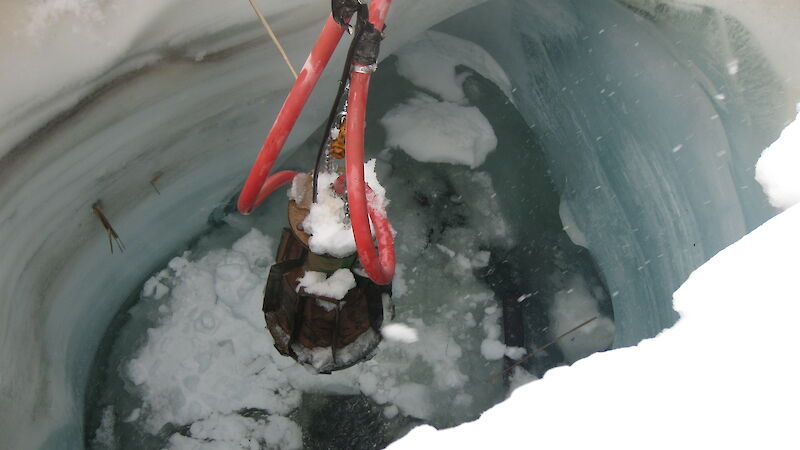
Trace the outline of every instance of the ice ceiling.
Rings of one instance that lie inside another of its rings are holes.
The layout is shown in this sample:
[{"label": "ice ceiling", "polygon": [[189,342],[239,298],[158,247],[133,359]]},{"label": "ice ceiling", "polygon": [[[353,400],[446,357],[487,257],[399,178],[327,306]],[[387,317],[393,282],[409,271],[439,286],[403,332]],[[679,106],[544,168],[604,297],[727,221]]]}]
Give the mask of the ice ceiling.
[{"label": "ice ceiling", "polygon": [[[61,1],[3,7],[1,56],[5,70],[0,77],[0,231],[0,360],[0,444],[8,448],[78,446],[82,443],[82,405],[88,368],[103,332],[122,303],[149,274],[206,227],[210,213],[234,194],[291,81],[276,51],[267,43],[246,2],[236,8],[214,2],[169,2],[144,7],[127,2]],[[785,39],[798,23],[798,9],[782,1],[689,3],[645,1],[396,1],[384,56],[429,27],[479,44],[496,59],[511,81],[513,102],[540,141],[565,211],[570,212],[614,297],[618,346],[632,345],[675,322],[670,296],[695,267],[774,214],[753,180],[754,161],[791,117],[798,98],[797,39]],[[302,61],[326,11],[326,2],[309,1],[273,5],[267,12],[297,66]],[[98,198],[124,240],[129,251],[109,258],[105,234],[90,209]],[[326,107],[308,109],[287,147],[298,144],[319,126]],[[310,105],[326,105],[335,85],[330,72]],[[530,181],[519,175],[510,185],[522,190]],[[148,183],[157,177],[160,194]]]}]

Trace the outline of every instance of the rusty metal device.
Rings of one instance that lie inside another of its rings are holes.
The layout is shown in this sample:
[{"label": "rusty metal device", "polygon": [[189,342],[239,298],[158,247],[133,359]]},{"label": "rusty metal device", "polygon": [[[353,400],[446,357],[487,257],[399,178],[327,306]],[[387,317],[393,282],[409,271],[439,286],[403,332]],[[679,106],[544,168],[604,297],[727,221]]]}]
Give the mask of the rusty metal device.
[{"label": "rusty metal device", "polygon": [[[263,310],[268,328],[280,353],[291,357],[320,373],[327,373],[349,367],[356,363],[371,358],[381,340],[380,328],[384,320],[392,320],[391,285],[378,285],[369,279],[359,267],[356,253],[343,258],[312,253],[308,247],[309,235],[302,230],[302,222],[308,214],[311,201],[307,194],[300,204],[290,199],[288,210],[289,228],[284,229],[277,253],[276,262],[270,269],[264,297]],[[341,268],[351,269],[356,281],[356,287],[351,289],[341,300],[307,293],[298,283],[308,270],[331,274]]]}]

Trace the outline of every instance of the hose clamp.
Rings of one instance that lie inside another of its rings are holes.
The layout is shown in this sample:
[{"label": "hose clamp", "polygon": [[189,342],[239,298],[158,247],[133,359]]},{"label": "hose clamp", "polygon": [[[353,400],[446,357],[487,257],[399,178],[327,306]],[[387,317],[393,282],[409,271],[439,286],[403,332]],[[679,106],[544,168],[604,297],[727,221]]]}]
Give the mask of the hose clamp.
[{"label": "hose clamp", "polygon": [[353,67],[353,72],[364,74],[370,74],[376,71],[378,66],[376,65],[378,64],[363,65],[359,64],[355,64]]}]

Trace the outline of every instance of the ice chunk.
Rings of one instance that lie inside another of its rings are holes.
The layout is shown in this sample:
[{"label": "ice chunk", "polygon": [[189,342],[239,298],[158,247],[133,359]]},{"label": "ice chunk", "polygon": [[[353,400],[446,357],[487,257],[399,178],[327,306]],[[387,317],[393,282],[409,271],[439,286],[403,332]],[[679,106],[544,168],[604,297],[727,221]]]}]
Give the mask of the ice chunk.
[{"label": "ice chunk", "polygon": [[496,149],[497,138],[489,122],[476,107],[459,105],[454,103],[440,102],[428,96],[420,96],[404,104],[400,105],[390,111],[380,120],[387,132],[386,145],[400,148],[413,158],[423,162],[436,162],[467,165],[473,169],[483,164],[488,154]]},{"label": "ice chunk", "polygon": [[402,323],[391,323],[383,326],[381,329],[381,335],[388,340],[403,343],[413,343],[418,341],[418,335],[417,330]]},{"label": "ice chunk", "polygon": [[574,217],[570,208],[566,201],[562,197],[562,199],[559,205],[559,215],[562,221],[564,231],[565,231],[572,242],[577,245],[588,248],[588,241],[584,233],[579,228],[575,222]]},{"label": "ice chunk", "polygon": [[500,359],[504,356],[506,351],[506,347],[503,343],[496,339],[485,339],[481,345],[481,352],[484,357],[488,360],[496,360]]},{"label": "ice chunk", "polygon": [[433,406],[430,402],[430,396],[428,387],[417,383],[406,383],[397,387],[397,395],[394,398],[394,403],[404,414],[423,419],[427,418],[432,414]]},{"label": "ice chunk", "polygon": [[598,310],[598,300],[593,297],[584,279],[575,275],[570,281],[565,289],[556,293],[549,312],[551,321],[550,333],[552,340],[592,317],[598,317],[595,320],[559,341],[558,345],[568,362],[574,362],[597,351],[609,348],[613,341],[614,333],[614,323],[608,318],[602,316]]},{"label": "ice chunk", "polygon": [[[786,209],[800,202],[800,114],[799,112],[797,119],[783,130],[779,139],[763,152],[756,166],[756,179],[762,186],[772,205],[778,208]],[[800,104],[797,109],[800,112]]]}]

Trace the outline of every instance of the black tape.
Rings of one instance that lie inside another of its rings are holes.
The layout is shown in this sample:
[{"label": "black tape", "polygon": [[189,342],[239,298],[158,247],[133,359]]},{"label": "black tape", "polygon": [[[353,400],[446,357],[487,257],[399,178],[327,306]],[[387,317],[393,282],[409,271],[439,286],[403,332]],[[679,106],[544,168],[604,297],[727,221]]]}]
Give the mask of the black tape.
[{"label": "black tape", "polygon": [[353,56],[353,61],[361,65],[370,66],[377,63],[380,47],[380,43],[383,37],[382,33],[375,28],[372,23],[367,22],[358,36],[358,40],[355,44],[355,48]]},{"label": "black tape", "polygon": [[333,19],[340,25],[345,26],[346,22],[345,21],[353,16],[358,10],[360,6],[358,0],[331,0],[331,7]]}]

